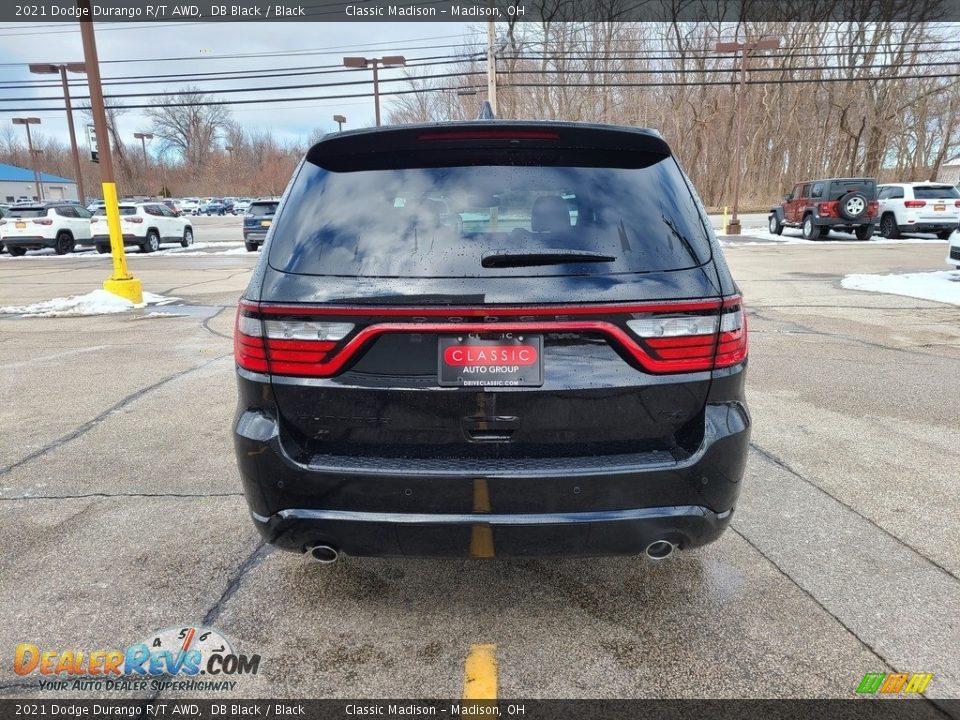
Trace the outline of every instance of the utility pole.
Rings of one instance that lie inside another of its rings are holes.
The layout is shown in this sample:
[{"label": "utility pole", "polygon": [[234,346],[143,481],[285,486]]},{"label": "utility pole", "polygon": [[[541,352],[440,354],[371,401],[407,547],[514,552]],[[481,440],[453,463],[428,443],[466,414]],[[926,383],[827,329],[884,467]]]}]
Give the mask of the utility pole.
[{"label": "utility pole", "polygon": [[[104,103],[93,22],[88,19],[80,21],[81,35],[87,72],[92,114],[97,138],[104,138],[104,145],[99,150],[103,195],[109,233],[114,273],[102,284],[105,290],[139,304],[143,302],[142,283],[128,272],[120,222],[116,185]],[[78,0],[77,4],[82,13],[80,17],[93,18],[89,0]]]},{"label": "utility pole", "polygon": [[[498,115],[497,96],[496,63],[495,52],[496,35],[495,30],[495,21],[491,18],[488,22],[487,53],[487,70],[488,100],[494,115]],[[493,0],[490,0],[490,7],[493,8]]]},{"label": "utility pole", "polygon": [[378,67],[399,67],[407,65],[404,56],[386,56],[381,58],[351,57],[343,57],[343,63],[344,67],[351,68],[361,68],[372,67],[373,75],[373,85],[375,109],[375,121],[377,127],[381,126],[381,121],[379,87]]},{"label": "utility pole", "polygon": [[61,79],[65,102],[68,127],[70,138],[74,169],[79,194],[78,197],[81,205],[86,205],[86,197],[81,168],[72,111],[72,106],[67,75],[68,72],[85,73],[85,67],[83,63],[67,63],[65,64],[29,64],[30,73],[39,74],[59,74]]},{"label": "utility pole", "polygon": [[733,186],[733,201],[732,216],[729,223],[724,230],[726,235],[739,235],[741,231],[741,224],[738,216],[741,179],[743,172],[743,146],[744,106],[748,60],[752,51],[776,49],[780,47],[780,39],[763,39],[755,42],[718,42],[715,47],[715,51],[719,53],[741,53],[741,60],[739,84],[736,99],[736,136],[734,152],[735,156]]},{"label": "utility pole", "polygon": [[30,130],[30,125],[35,124],[41,124],[41,119],[36,117],[26,117],[24,118],[16,117],[12,119],[12,123],[16,125],[24,125],[26,129],[27,140],[28,144],[28,151],[30,158],[32,171],[33,171],[38,201],[43,202],[43,196],[41,178],[37,163],[37,159],[38,151],[35,151],[32,144],[32,138]]}]

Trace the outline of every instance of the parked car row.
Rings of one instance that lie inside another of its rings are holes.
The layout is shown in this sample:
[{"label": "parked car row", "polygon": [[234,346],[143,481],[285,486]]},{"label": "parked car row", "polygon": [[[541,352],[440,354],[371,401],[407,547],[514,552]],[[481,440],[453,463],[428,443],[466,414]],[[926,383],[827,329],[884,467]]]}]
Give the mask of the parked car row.
[{"label": "parked car row", "polygon": [[[94,246],[100,254],[108,252],[110,243],[105,210],[102,204],[92,212],[76,203],[33,203],[16,205],[5,211],[0,219],[0,242],[13,257],[23,256],[29,250],[52,248],[58,256],[70,253],[78,246]],[[132,203],[124,202],[119,205],[122,236],[125,245],[137,245],[143,253],[155,252],[164,243],[176,243],[186,248],[193,243],[193,229],[191,224],[164,204],[147,202]]]},{"label": "parked car row", "polygon": [[960,190],[950,184],[931,182],[897,183],[878,185],[874,178],[826,178],[798,183],[780,204],[771,208],[769,216],[769,231],[779,236],[785,227],[800,228],[804,238],[810,240],[826,238],[831,229],[854,233],[858,240],[869,240],[877,229],[884,238],[899,239],[906,233],[931,233],[947,240],[960,225]]}]

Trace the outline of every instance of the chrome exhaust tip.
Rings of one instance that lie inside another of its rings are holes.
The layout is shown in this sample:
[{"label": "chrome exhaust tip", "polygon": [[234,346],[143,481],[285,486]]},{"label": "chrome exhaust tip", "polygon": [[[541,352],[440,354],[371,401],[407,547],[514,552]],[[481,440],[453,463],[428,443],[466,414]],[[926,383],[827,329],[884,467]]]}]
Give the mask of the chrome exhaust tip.
[{"label": "chrome exhaust tip", "polygon": [[316,545],[308,548],[307,553],[313,561],[322,564],[331,564],[336,562],[339,557],[339,552],[331,546],[327,545]]},{"label": "chrome exhaust tip", "polygon": [[652,560],[661,560],[665,559],[671,555],[675,549],[675,545],[665,540],[659,540],[651,543],[646,547],[645,553],[648,558]]}]

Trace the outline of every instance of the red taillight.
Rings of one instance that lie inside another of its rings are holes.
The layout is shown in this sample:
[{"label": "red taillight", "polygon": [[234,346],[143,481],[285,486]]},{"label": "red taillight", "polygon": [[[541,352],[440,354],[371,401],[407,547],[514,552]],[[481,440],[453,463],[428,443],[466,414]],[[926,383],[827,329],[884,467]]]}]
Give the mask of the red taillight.
[{"label": "red taillight", "polygon": [[954,204],[955,204],[956,207],[960,208],[960,200],[956,200]]},{"label": "red taillight", "polygon": [[828,201],[824,202],[817,203],[817,208],[818,214],[822,217],[837,217],[837,212],[838,202],[832,201]]},{"label": "red taillight", "polygon": [[[243,302],[238,309],[234,352],[239,367],[255,372],[304,377],[330,377],[341,371],[359,351],[380,335],[391,333],[437,334],[466,333],[535,333],[574,332],[600,334],[631,357],[644,371],[661,374],[704,371],[738,364],[747,357],[747,328],[740,296],[723,300],[614,305],[546,306],[497,308],[487,307],[460,308],[289,306],[263,305]],[[341,317],[355,320],[366,317],[383,318],[356,331],[353,322],[340,322]],[[571,319],[586,315],[627,318],[622,320],[600,319]],[[432,322],[426,318],[444,316],[446,322]]]},{"label": "red taillight", "polygon": [[261,319],[253,314],[256,310],[256,305],[241,304],[238,309],[235,333],[235,359],[239,366],[255,372],[271,372],[278,375],[309,376],[321,377],[326,375],[324,363],[330,352],[353,328],[353,324],[321,321],[298,318]]},{"label": "red taillight", "polygon": [[49,218],[39,218],[32,221],[34,225],[35,224],[44,226],[48,226],[53,224],[53,220]]},{"label": "red taillight", "polygon": [[124,216],[120,219],[125,222],[129,222],[137,224],[143,223],[143,218],[138,216]]},{"label": "red taillight", "polygon": [[653,359],[658,361],[657,372],[687,372],[708,370],[714,367],[728,367],[743,361],[747,354],[747,335],[745,314],[739,297],[725,302],[722,314],[687,314],[680,316],[656,315],[628,321],[628,326],[640,337]]},{"label": "red taillight", "polygon": [[868,202],[867,216],[872,217],[876,216],[879,212],[879,202],[875,200]]},{"label": "red taillight", "polygon": [[910,208],[921,208],[926,206],[926,201],[920,200],[909,200],[904,203],[905,207]]}]

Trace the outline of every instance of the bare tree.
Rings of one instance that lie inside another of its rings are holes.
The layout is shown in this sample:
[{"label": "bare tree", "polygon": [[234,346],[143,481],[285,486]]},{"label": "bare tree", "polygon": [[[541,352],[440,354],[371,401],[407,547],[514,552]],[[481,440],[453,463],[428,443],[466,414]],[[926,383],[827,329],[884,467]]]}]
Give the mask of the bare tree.
[{"label": "bare tree", "polygon": [[210,96],[193,87],[188,87],[176,95],[157,98],[151,107],[145,113],[152,123],[151,131],[166,145],[175,149],[187,164],[200,166],[210,157],[218,137],[230,128],[230,111],[226,106],[200,104],[210,102]]}]

